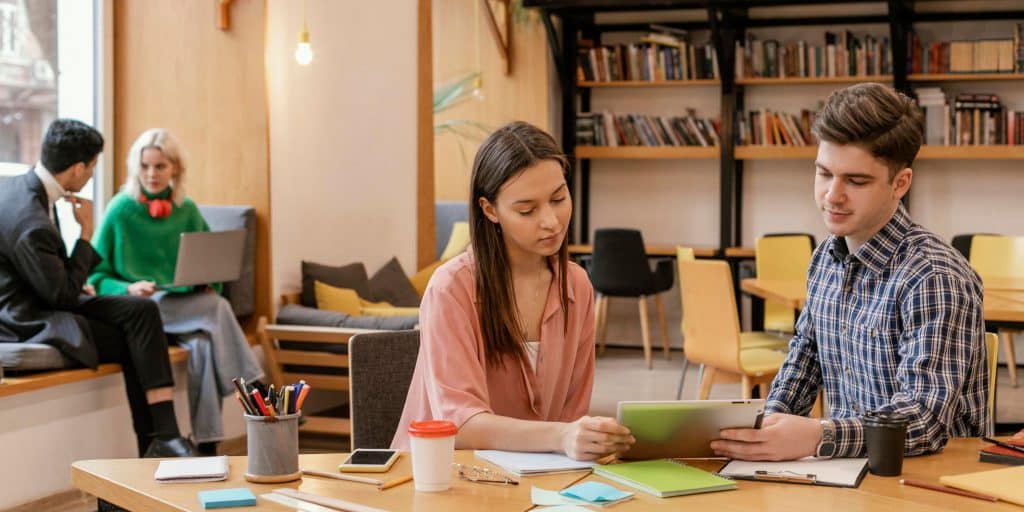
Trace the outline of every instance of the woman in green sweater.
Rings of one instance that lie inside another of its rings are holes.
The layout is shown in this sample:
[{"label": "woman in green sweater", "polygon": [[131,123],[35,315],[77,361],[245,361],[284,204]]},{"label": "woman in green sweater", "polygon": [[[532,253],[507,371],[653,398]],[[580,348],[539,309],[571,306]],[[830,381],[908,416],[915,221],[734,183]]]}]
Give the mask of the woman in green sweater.
[{"label": "woman in green sweater", "polygon": [[251,381],[263,378],[263,371],[251,350],[228,302],[219,295],[220,283],[214,283],[202,289],[187,287],[158,291],[155,285],[173,282],[181,232],[209,231],[209,227],[193,201],[186,196],[185,183],[186,167],[177,143],[165,129],[150,129],[139,136],[130,149],[127,161],[128,176],[122,189],[111,201],[91,243],[103,259],[88,280],[100,295],[126,294],[153,298],[159,305],[165,331],[189,351],[188,388],[193,438],[204,452],[215,451],[217,442],[224,438],[221,417],[222,398],[231,395],[234,390],[232,379],[238,377]]}]

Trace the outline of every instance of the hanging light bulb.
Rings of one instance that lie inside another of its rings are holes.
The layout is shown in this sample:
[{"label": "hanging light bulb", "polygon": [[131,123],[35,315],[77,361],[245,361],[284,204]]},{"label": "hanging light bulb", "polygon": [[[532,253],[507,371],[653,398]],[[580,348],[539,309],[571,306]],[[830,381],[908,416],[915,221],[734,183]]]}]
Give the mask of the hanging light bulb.
[{"label": "hanging light bulb", "polygon": [[486,98],[482,87],[482,77],[478,75],[474,81],[474,88],[471,94],[474,99],[478,101],[482,101]]},{"label": "hanging light bulb", "polygon": [[310,44],[310,38],[306,23],[305,2],[303,2],[303,23],[299,35],[299,40],[294,55],[297,63],[303,66],[307,66],[312,62],[314,54]]},{"label": "hanging light bulb", "polygon": [[310,44],[309,34],[304,20],[302,29],[299,34],[299,40],[295,52],[295,58],[298,64],[305,66],[309,65],[312,62],[314,54]]}]

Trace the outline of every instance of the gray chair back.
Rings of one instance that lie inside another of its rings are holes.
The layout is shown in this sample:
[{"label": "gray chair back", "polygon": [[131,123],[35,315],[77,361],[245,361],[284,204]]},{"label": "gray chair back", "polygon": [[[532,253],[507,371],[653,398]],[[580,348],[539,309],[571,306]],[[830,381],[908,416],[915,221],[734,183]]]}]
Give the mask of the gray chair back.
[{"label": "gray chair back", "polygon": [[351,448],[389,448],[399,424],[417,360],[420,334],[418,330],[401,331],[386,331],[358,334],[352,337],[348,342],[350,397]]},{"label": "gray chair back", "polygon": [[238,280],[230,283],[224,283],[223,295],[232,306],[235,315],[241,317],[251,315],[255,310],[255,278],[256,226],[254,209],[249,206],[213,206],[203,205],[198,207],[201,214],[210,226],[211,231],[219,231],[239,229],[247,230],[241,275]]}]

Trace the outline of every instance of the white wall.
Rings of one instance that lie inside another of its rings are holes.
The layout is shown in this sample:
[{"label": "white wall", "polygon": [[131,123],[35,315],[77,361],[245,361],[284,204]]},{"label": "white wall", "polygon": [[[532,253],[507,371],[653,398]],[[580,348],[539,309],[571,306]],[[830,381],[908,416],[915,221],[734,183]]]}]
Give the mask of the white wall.
[{"label": "white wall", "polygon": [[370,274],[395,255],[409,274],[415,270],[416,224],[416,125],[417,5],[415,0],[390,0],[375,2],[342,2],[330,0],[307,0],[307,22],[315,57],[310,67],[298,66],[293,57],[303,10],[296,1],[270,0],[267,5],[266,64],[269,112],[274,295],[300,289],[300,261],[304,259],[331,264],[364,261]]}]

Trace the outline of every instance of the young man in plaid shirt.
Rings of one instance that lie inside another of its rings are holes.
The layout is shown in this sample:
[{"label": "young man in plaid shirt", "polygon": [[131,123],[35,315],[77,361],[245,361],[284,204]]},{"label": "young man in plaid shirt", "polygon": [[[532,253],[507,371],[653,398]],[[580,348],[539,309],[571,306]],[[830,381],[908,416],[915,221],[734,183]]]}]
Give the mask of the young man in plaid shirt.
[{"label": "young man in plaid shirt", "polygon": [[[796,327],[788,355],[772,385],[762,429],[725,429],[711,446],[719,455],[748,460],[787,460],[805,457],[858,457],[866,454],[861,416],[870,411],[905,413],[908,419],[905,454],[912,455],[941,451],[950,437],[981,436],[987,423],[987,372],[981,281],[965,259],[940,238],[913,222],[901,202],[912,184],[911,166],[923,140],[923,114],[911,98],[880,84],[859,84],[832,93],[812,130],[820,142],[816,160],[815,199],[830,235],[815,251],[809,268],[807,300]],[[806,418],[821,387],[829,404],[829,419]]]}]

